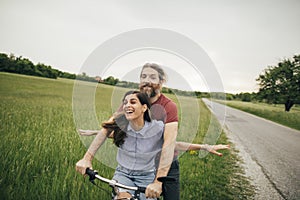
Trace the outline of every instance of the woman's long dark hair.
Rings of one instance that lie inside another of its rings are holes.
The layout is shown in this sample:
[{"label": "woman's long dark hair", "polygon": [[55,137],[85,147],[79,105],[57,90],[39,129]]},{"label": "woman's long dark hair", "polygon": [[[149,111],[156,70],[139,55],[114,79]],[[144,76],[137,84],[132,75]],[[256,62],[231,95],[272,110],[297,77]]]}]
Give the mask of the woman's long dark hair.
[{"label": "woman's long dark hair", "polygon": [[[124,142],[125,137],[126,139],[126,133],[127,127],[129,123],[125,116],[124,111],[114,114],[114,118],[113,121],[110,121],[102,123],[102,127],[107,129],[109,133],[114,132],[113,134],[113,138],[114,144],[118,147],[120,147]],[[123,102],[126,96],[132,94],[136,94],[137,97],[142,105],[146,104],[148,109],[145,111],[144,116],[144,120],[150,122],[151,120],[150,107],[151,105],[149,97],[145,94],[138,91],[128,91],[124,96],[122,102]]]}]

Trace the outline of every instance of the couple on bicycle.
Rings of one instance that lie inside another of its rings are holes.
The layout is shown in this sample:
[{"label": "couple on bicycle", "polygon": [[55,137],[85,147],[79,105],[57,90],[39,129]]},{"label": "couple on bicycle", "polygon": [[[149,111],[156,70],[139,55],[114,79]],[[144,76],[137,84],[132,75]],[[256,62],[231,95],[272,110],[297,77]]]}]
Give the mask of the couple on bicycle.
[{"label": "couple on bicycle", "polygon": [[[228,149],[229,145],[213,145],[215,146],[196,144],[191,144],[183,142],[176,142],[178,126],[178,117],[176,104],[171,100],[161,93],[162,86],[166,79],[166,75],[163,69],[159,65],[152,63],[146,63],[143,67],[140,76],[140,92],[132,91],[125,94],[123,101],[123,105],[116,114],[106,122],[102,124],[102,129],[98,131],[96,136],[83,158],[76,165],[76,170],[84,175],[86,168],[92,168],[91,162],[96,152],[107,137],[113,137],[114,141],[118,148],[117,160],[119,164],[117,168],[113,179],[125,185],[140,186],[147,186],[146,192],[141,199],[152,198],[158,198],[161,194],[163,190],[162,183],[157,180],[160,177],[168,176],[173,178],[175,181],[165,183],[163,196],[165,200],[175,200],[180,198],[179,189],[179,165],[177,157],[177,151],[196,150],[206,150],[221,157],[222,153],[216,152],[221,149]],[[120,191],[123,196],[125,191]]]}]

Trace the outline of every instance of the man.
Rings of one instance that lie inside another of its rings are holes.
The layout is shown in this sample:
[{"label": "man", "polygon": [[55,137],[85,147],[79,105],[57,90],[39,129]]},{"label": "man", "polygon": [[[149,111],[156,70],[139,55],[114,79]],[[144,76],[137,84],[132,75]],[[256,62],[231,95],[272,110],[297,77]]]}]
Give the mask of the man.
[{"label": "man", "polygon": [[[154,119],[160,120],[165,123],[164,140],[159,166],[156,177],[153,183],[148,186],[146,192],[146,197],[154,198],[159,197],[162,192],[162,183],[156,180],[160,177],[168,176],[174,178],[175,181],[166,182],[164,185],[164,191],[163,195],[165,200],[175,200],[180,199],[179,170],[179,165],[177,157],[177,150],[206,150],[214,154],[221,156],[222,154],[216,151],[222,149],[228,149],[229,145],[216,145],[212,146],[208,145],[192,144],[181,142],[176,142],[178,127],[178,116],[176,104],[171,100],[161,93],[162,86],[166,81],[166,75],[163,69],[159,65],[152,63],[146,63],[143,67],[140,76],[140,86],[139,84],[140,91],[146,93],[150,98],[152,115]],[[91,162],[95,154],[107,137],[107,132],[104,128],[99,131],[82,131],[83,135],[97,134],[85,155],[84,158],[77,162],[76,166],[76,170],[83,174],[85,173],[85,169],[92,166]]]},{"label": "man", "polygon": [[164,199],[169,200],[174,200],[179,199],[179,164],[177,158],[177,152],[174,153],[177,134],[178,128],[178,118],[177,107],[175,103],[161,93],[162,86],[166,81],[166,75],[162,68],[159,65],[151,63],[146,63],[143,67],[140,76],[140,91],[146,93],[150,98],[152,116],[155,119],[163,121],[165,124],[163,149],[165,149],[166,155],[161,155],[161,158],[160,162],[165,162],[160,166],[164,167],[156,177],[170,176],[176,180],[172,182],[166,182],[164,185],[165,188]]}]

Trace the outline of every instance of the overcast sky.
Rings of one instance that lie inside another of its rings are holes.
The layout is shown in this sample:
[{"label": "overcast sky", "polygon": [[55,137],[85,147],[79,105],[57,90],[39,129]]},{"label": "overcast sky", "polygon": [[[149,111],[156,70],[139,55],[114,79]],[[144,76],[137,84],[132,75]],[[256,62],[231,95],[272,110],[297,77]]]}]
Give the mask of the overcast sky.
[{"label": "overcast sky", "polygon": [[[8,0],[0,0],[0,52],[9,54],[10,53],[27,58],[36,63],[40,62],[61,70],[77,74],[88,57],[98,46],[115,36],[133,30],[145,28],[158,28],[170,30],[186,36],[202,47],[214,64],[223,82],[225,92],[237,93],[257,91],[257,84],[255,80],[258,76],[267,66],[276,64],[284,58],[290,58],[296,54],[300,54],[300,0],[212,0],[178,1],[174,0],[156,1],[129,0],[111,1],[104,1],[96,0],[92,1],[28,0],[24,1]],[[148,61],[158,62],[164,64],[181,74],[179,66],[169,66],[161,60],[149,55]],[[123,59],[127,66],[129,57],[133,60],[139,56],[139,60],[131,63],[142,63],[141,54],[136,54]],[[201,82],[195,84],[193,88],[201,90]],[[169,60],[174,60],[174,57],[166,55]],[[122,65],[122,58],[116,62]],[[189,79],[188,75],[183,74],[185,79]]]}]

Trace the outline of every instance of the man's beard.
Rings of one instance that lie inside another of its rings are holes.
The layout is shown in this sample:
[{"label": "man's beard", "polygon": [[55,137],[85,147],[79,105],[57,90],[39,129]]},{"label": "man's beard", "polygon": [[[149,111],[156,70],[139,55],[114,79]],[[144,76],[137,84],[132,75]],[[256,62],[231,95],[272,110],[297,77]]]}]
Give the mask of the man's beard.
[{"label": "man's beard", "polygon": [[146,83],[142,83],[144,84],[140,84],[140,88],[139,86],[140,92],[147,94],[148,97],[151,98],[155,96],[159,93],[160,89],[160,84]]}]

